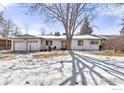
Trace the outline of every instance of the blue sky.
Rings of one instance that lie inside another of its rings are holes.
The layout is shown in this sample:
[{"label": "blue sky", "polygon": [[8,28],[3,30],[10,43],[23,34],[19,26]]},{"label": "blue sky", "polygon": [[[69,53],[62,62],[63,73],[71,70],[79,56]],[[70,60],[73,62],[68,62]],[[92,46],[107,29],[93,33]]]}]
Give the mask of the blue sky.
[{"label": "blue sky", "polygon": [[[6,4],[2,6],[5,6],[4,13],[4,17],[7,19],[13,20],[18,26],[23,33],[26,33],[25,29],[25,25],[27,25],[28,29],[28,33],[33,35],[37,35],[41,34],[41,30],[44,29],[45,29],[46,33],[50,33],[50,32],[54,33],[54,32],[58,31],[62,33],[64,32],[63,26],[60,24],[59,23],[49,24],[44,21],[44,17],[40,17],[36,15],[34,15],[26,14],[28,10],[29,9],[25,7],[21,7],[20,4]],[[93,28],[94,30],[94,32],[92,33],[97,34],[104,35],[107,34],[119,34],[119,32],[121,28],[120,23],[121,25],[121,20],[123,16],[123,13],[124,7],[118,8],[114,9],[116,8],[111,7],[110,10],[104,9],[98,9],[97,12],[96,17],[92,23],[94,25],[98,27],[98,30],[97,28]],[[1,8],[0,8],[1,11],[3,9]],[[79,30],[80,29],[76,30],[79,31]]]}]

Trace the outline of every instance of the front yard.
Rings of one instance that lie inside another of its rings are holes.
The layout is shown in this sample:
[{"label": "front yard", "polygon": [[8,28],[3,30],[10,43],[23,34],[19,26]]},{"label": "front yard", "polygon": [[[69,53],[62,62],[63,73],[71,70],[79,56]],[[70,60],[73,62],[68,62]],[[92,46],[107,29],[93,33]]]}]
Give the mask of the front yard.
[{"label": "front yard", "polygon": [[95,53],[91,53],[97,55],[110,56],[124,56],[124,53],[122,52],[99,52]]},{"label": "front yard", "polygon": [[58,51],[54,52],[41,52],[37,53],[21,54],[8,54],[15,58],[8,60],[5,59],[5,57],[3,61],[1,56],[0,65],[0,85],[38,85],[42,86],[47,85],[124,85],[124,57],[106,56],[95,55],[88,53],[90,52],[76,51],[69,51],[71,52],[65,51]]}]

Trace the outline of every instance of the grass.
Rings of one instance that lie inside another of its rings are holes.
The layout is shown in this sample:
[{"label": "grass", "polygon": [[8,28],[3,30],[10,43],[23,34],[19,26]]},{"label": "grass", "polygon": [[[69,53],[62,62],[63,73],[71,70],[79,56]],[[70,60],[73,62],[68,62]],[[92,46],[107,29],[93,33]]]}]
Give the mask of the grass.
[{"label": "grass", "polygon": [[15,57],[14,56],[4,55],[5,56],[0,56],[0,61],[9,60],[15,59]]},{"label": "grass", "polygon": [[3,59],[9,57],[8,55],[4,56],[0,56],[0,59]]},{"label": "grass", "polygon": [[61,52],[50,52],[52,53],[39,54],[33,55],[32,54],[33,58],[39,59],[41,58],[45,58],[54,57],[63,56],[67,55],[67,53]]},{"label": "grass", "polygon": [[93,54],[97,55],[110,56],[124,56],[124,53],[120,52],[101,52],[97,53],[90,53]]}]

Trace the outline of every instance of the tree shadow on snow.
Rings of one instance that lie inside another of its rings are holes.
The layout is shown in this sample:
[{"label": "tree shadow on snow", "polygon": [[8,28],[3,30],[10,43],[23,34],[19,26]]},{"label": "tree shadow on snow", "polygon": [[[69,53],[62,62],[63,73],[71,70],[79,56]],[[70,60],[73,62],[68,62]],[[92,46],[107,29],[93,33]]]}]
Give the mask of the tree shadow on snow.
[{"label": "tree shadow on snow", "polygon": [[[93,76],[95,75],[101,79],[103,81],[109,85],[116,85],[116,83],[115,83],[111,80],[104,76],[104,74],[102,73],[97,69],[94,68],[98,68],[102,70],[103,72],[104,70],[104,73],[108,74],[115,78],[119,79],[123,82],[124,82],[124,78],[122,78],[124,75],[124,73],[120,71],[115,69],[114,67],[122,69],[124,69],[123,67],[118,66],[114,64],[109,64],[105,62],[103,62],[99,60],[95,59],[85,56],[78,54],[72,51],[69,51],[70,55],[71,55],[72,59],[70,62],[72,65],[72,76],[68,78],[64,81],[61,83],[60,84],[60,85],[64,85],[68,83],[70,84],[68,85],[77,85],[80,83],[77,80],[77,75],[80,75],[81,80],[81,84],[84,85],[88,85],[88,83],[87,78],[85,74],[86,74],[84,70],[85,68],[89,70],[89,75],[91,76],[92,80],[94,83],[94,85],[99,85],[96,78]],[[91,66],[87,64],[91,64],[93,66]]]}]

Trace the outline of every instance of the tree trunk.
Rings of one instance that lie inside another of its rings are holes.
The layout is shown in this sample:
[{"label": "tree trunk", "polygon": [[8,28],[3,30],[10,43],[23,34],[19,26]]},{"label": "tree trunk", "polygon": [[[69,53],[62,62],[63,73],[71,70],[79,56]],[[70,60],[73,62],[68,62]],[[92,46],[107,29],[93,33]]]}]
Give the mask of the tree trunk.
[{"label": "tree trunk", "polygon": [[68,37],[70,38],[66,38],[66,42],[67,48],[68,50],[72,50],[71,49],[72,37]]},{"label": "tree trunk", "polygon": [[6,49],[4,50],[8,50],[8,39],[6,37],[6,46],[5,44]]}]

